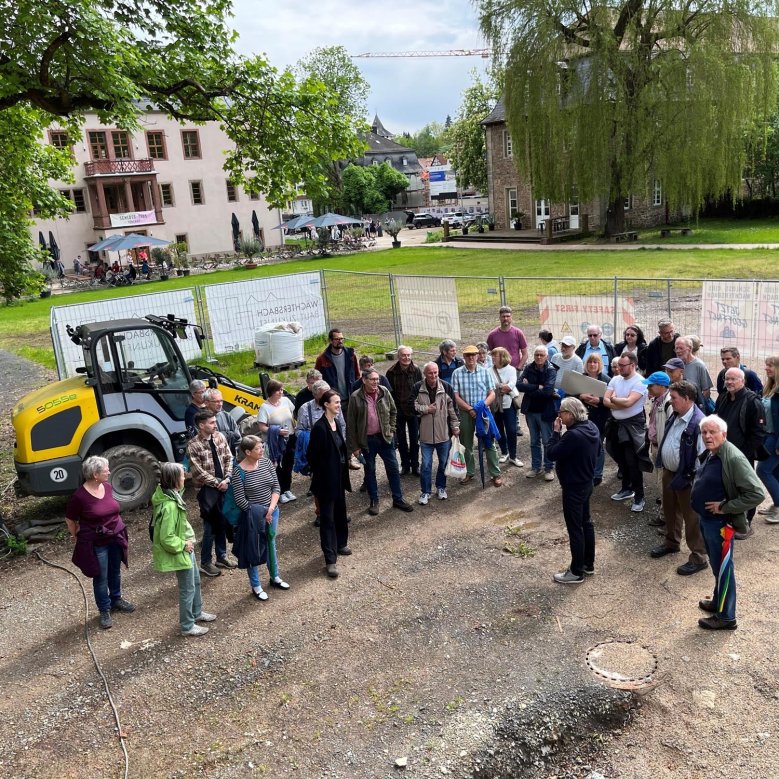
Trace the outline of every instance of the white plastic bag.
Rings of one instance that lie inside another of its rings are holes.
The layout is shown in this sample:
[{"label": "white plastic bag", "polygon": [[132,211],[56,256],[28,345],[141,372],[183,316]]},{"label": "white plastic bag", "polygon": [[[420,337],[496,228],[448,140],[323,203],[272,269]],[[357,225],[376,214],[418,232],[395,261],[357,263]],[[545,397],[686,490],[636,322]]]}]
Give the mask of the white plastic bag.
[{"label": "white plastic bag", "polygon": [[465,460],[465,448],[460,442],[458,436],[452,436],[451,441],[451,445],[447,465],[445,471],[446,477],[462,478],[466,476],[467,470]]}]

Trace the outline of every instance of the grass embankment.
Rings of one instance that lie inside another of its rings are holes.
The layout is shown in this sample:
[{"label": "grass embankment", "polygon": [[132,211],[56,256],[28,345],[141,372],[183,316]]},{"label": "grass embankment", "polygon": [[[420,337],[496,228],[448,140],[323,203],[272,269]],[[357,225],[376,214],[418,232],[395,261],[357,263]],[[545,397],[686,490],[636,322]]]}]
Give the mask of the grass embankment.
[{"label": "grass embankment", "polygon": [[[266,266],[253,270],[230,270],[117,289],[97,289],[23,302],[0,308],[0,346],[53,369],[54,363],[49,334],[49,316],[52,305],[60,306],[189,287],[323,269],[381,274],[374,276],[326,274],[328,304],[332,320],[382,320],[380,325],[363,333],[347,333],[362,339],[363,350],[378,354],[394,345],[387,273],[416,275],[538,278],[538,282],[507,281],[507,296],[514,306],[532,305],[538,294],[552,294],[554,290],[574,295],[581,285],[570,281],[554,281],[562,277],[579,277],[583,279],[622,277],[645,278],[775,278],[773,250],[724,249],[706,250],[543,251],[483,250],[449,247],[418,247],[325,258],[313,258]],[[487,291],[497,285],[460,278],[456,283],[461,312],[490,311],[497,305],[497,294]],[[220,358],[220,369],[239,380],[256,383],[253,356],[248,352]],[[730,235],[736,245],[756,225],[739,223],[729,232],[723,230],[726,223],[711,223],[712,235]],[[308,339],[306,350],[307,359],[321,350],[322,339]],[[769,226],[763,221],[760,234],[767,237]],[[281,380],[298,379],[297,371]],[[696,228],[694,238],[700,242],[701,232]],[[423,344],[411,339],[412,347]],[[588,288],[582,281],[581,292]]]},{"label": "grass embankment", "polygon": [[704,219],[678,225],[692,228],[692,234],[685,237],[674,231],[667,239],[660,236],[661,227],[640,231],[639,240],[642,243],[660,244],[664,243],[681,244],[770,244],[779,243],[779,218],[745,219],[745,220]]}]

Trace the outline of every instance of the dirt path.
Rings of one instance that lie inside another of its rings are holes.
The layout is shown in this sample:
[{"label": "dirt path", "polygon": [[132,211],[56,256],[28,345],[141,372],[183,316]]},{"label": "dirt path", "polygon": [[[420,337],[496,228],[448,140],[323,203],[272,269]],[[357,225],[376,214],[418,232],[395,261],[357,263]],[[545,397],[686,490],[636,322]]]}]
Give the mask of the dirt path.
[{"label": "dirt path", "polygon": [[[754,538],[736,547],[740,629],[734,633],[709,635],[697,628],[697,599],[709,593],[710,572],[683,579],[673,571],[680,560],[650,560],[646,551],[658,542],[654,528],[607,497],[615,485],[612,469],[595,502],[598,543],[597,574],[580,587],[566,588],[551,583],[551,573],[567,564],[567,540],[561,516],[558,484],[526,480],[522,470],[510,469],[503,489],[452,486],[449,499],[404,515],[387,506],[377,519],[367,516],[365,495],[350,495],[352,557],[343,560],[338,581],[326,580],[304,482],[295,481],[300,500],[283,508],[280,541],[281,570],[293,587],[262,604],[251,598],[245,574],[237,570],[204,582],[204,603],[220,617],[205,639],[184,639],[178,635],[175,578],[151,571],[145,510],[130,517],[132,568],[124,577],[125,594],[140,606],[134,615],[118,616],[112,631],[97,631],[89,588],[90,634],[120,711],[128,741],[131,777],[203,776],[223,779],[252,776],[357,778],[397,776],[396,759],[407,758],[407,775],[422,777],[707,777],[774,779],[779,759],[775,722],[779,687],[774,668],[777,530],[761,524]],[[0,704],[0,771],[15,777],[121,777],[122,758],[105,695],[84,645],[82,595],[73,578],[29,558],[0,564],[0,671],[5,693]],[[610,638],[646,645],[658,657],[658,687],[641,697],[609,690],[589,672],[584,662],[587,649]],[[64,542],[41,550],[53,561],[69,565],[70,546]],[[504,551],[524,541],[527,558]],[[417,484],[404,479],[408,496],[416,498]],[[520,439],[520,457],[529,460],[526,437]]]}]

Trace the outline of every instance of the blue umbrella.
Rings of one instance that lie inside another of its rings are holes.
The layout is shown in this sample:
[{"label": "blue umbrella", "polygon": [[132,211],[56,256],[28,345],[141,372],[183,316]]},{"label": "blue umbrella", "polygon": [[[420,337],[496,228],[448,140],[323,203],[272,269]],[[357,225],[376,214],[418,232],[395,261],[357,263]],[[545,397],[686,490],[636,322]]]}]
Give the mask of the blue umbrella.
[{"label": "blue umbrella", "polygon": [[329,227],[335,225],[346,225],[351,224],[362,225],[362,221],[357,219],[333,213],[326,213],[312,220],[310,224],[316,228],[325,227]]},{"label": "blue umbrella", "polygon": [[299,215],[280,225],[275,226],[273,229],[283,229],[292,230],[301,228],[309,225],[314,222],[314,217]]}]

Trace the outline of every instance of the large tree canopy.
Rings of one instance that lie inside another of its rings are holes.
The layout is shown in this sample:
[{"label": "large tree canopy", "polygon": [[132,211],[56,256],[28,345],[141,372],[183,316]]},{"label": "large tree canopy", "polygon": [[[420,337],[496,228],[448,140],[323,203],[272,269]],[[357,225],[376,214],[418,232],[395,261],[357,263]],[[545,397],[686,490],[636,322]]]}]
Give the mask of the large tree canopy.
[{"label": "large tree canopy", "polygon": [[[356,138],[367,130],[365,119],[370,86],[343,46],[317,47],[297,63],[296,71],[302,79],[324,85],[329,99]],[[313,199],[316,213],[345,210],[342,175],[343,165],[324,149],[320,159],[310,166],[301,180],[308,194]],[[358,153],[344,156],[359,157],[366,146],[361,140]],[[315,187],[310,186],[311,178],[315,180]],[[323,189],[324,182],[325,197],[320,196]]]},{"label": "large tree canopy", "polygon": [[745,159],[745,138],[760,131],[775,102],[775,4],[748,0],[621,0],[600,6],[579,0],[481,0],[481,24],[505,70],[506,119],[514,142],[515,159],[521,171],[530,176],[535,196],[558,200],[603,198],[609,203],[607,225],[610,233],[624,228],[623,199],[634,192],[647,192],[654,178],[660,181],[671,204],[697,207],[706,195],[738,190]]},{"label": "large tree canopy", "polygon": [[398,171],[387,161],[379,165],[361,166],[352,164],[346,167],[343,173],[343,191],[344,201],[348,211],[354,215],[373,214],[381,214],[388,210],[391,206],[393,198],[400,192],[406,189],[409,184],[407,177]]},{"label": "large tree canopy", "polygon": [[[305,180],[309,196],[322,199],[327,195],[328,182],[320,163],[360,155],[363,147],[354,133],[352,118],[341,110],[337,97],[313,76],[298,81],[290,71],[278,72],[262,57],[241,58],[232,50],[236,34],[228,27],[231,0],[179,0],[175,3],[153,0],[0,0],[0,113],[4,114],[3,149],[30,141],[19,129],[25,123],[38,129],[37,139],[51,120],[77,131],[84,112],[95,111],[103,122],[133,130],[147,106],[155,106],[184,121],[218,121],[235,146],[225,164],[235,182],[265,193],[271,203],[280,205],[294,193],[295,184]],[[11,249],[4,234],[0,252],[0,283],[8,290],[9,263],[24,267],[37,256],[33,246],[20,254],[18,240]],[[30,161],[30,152],[5,160],[6,165]],[[30,187],[27,207],[41,208]]]},{"label": "large tree canopy", "polygon": [[472,83],[464,90],[461,104],[458,111],[456,120],[452,123],[446,134],[448,144],[447,149],[460,186],[465,189],[469,186],[482,193],[487,192],[487,171],[484,127],[481,124],[493,108],[498,96],[497,88],[491,80],[482,80],[475,70],[472,74]]}]

